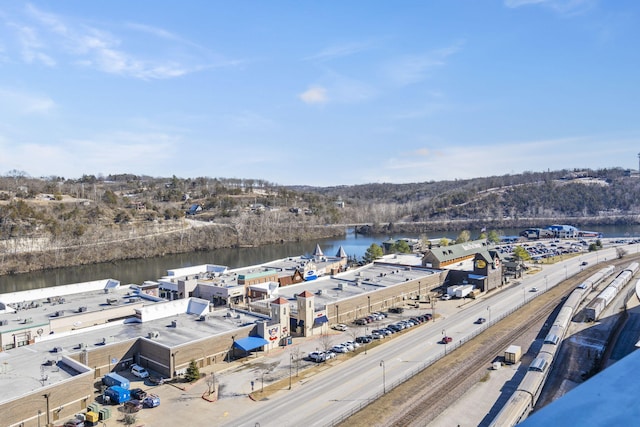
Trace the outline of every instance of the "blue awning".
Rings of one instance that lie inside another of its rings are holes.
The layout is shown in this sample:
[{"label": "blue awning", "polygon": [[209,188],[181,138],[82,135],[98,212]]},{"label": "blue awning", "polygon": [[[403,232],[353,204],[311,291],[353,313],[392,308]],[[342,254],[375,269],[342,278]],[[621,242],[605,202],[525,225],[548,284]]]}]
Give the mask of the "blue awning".
[{"label": "blue awning", "polygon": [[261,337],[248,336],[250,337],[243,338],[235,341],[234,346],[248,352],[250,351],[268,344],[267,340]]},{"label": "blue awning", "polygon": [[478,280],[482,280],[486,279],[486,276],[471,274],[468,275],[469,279]]},{"label": "blue awning", "polygon": [[323,315],[316,318],[315,317],[314,324],[319,324],[328,323],[328,319],[326,315]]}]

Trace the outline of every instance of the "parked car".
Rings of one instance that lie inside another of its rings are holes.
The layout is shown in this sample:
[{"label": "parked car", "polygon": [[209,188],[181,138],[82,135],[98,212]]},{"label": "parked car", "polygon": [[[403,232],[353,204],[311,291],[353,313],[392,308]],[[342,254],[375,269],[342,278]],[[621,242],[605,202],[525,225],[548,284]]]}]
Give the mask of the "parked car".
[{"label": "parked car", "polygon": [[360,336],[356,338],[356,342],[363,344],[370,343],[372,340],[372,338],[368,336]]},{"label": "parked car", "polygon": [[379,340],[385,338],[385,335],[377,331],[373,331],[372,334],[374,340]]},{"label": "parked car", "polygon": [[160,405],[160,397],[154,394],[151,394],[144,398],[143,402],[143,406],[148,408],[152,408],[156,407]]},{"label": "parked car", "polygon": [[398,324],[390,324],[392,325],[388,325],[387,328],[395,332],[398,332],[405,328],[400,327]]},{"label": "parked car", "polygon": [[326,351],[324,352],[323,352],[325,360],[327,360],[335,358],[338,355],[332,351]]},{"label": "parked car", "polygon": [[124,403],[124,409],[126,413],[130,413],[137,412],[141,409],[142,409],[143,405],[142,401],[135,399],[128,401]]},{"label": "parked car", "polygon": [[65,422],[63,426],[66,427],[84,427],[84,425],[85,425],[83,421],[79,419],[73,419]]},{"label": "parked car", "polygon": [[361,318],[354,320],[354,324],[359,325],[366,325],[368,323],[366,319],[362,318]]},{"label": "parked car", "polygon": [[402,307],[393,307],[389,309],[389,312],[392,313],[402,314],[404,312],[404,308]]},{"label": "parked car", "polygon": [[339,345],[334,345],[330,350],[336,353],[347,353],[349,350],[344,345],[338,344]]},{"label": "parked car", "polygon": [[147,393],[143,390],[140,388],[133,388],[135,389],[131,389],[131,398],[134,399],[141,400],[145,399],[146,396],[147,398]]},{"label": "parked car", "polygon": [[445,295],[442,295],[441,299],[444,300],[450,300],[451,298],[451,296],[447,294],[443,294]]},{"label": "parked car", "polygon": [[448,336],[444,336],[441,341],[441,343],[446,344],[452,342],[452,337]]},{"label": "parked car", "polygon": [[360,347],[360,344],[354,341],[347,341],[345,344],[351,345],[354,349]]},{"label": "parked car", "polygon": [[310,353],[309,352],[308,358],[313,361],[316,362],[321,362],[326,360],[326,356],[325,355],[323,352],[315,351]]},{"label": "parked car", "polygon": [[336,324],[335,326],[334,324],[332,328],[335,330],[342,331],[346,331],[348,329],[347,325],[343,324]]},{"label": "parked car", "polygon": [[139,365],[135,364],[134,363],[131,367],[131,373],[136,376],[143,379],[149,377],[149,372],[143,367]]},{"label": "parked car", "polygon": [[148,379],[150,383],[156,385],[160,385],[164,384],[164,378],[160,376],[159,377],[151,376]]},{"label": "parked car", "polygon": [[341,345],[347,349],[347,351],[354,351],[355,349],[355,347],[351,344],[348,342],[344,342],[346,343],[339,344]]},{"label": "parked car", "polygon": [[530,292],[538,292],[538,288],[536,287],[532,287],[530,290]]},{"label": "parked car", "polygon": [[478,324],[482,324],[486,322],[486,319],[482,317],[481,317],[477,319],[475,323]]}]

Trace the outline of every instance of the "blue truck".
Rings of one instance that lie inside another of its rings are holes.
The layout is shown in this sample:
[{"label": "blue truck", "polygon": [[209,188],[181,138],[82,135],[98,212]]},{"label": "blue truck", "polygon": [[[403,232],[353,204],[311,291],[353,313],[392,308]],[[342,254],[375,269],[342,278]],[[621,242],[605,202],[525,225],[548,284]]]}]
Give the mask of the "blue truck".
[{"label": "blue truck", "polygon": [[130,392],[129,390],[119,386],[111,386],[104,392],[105,402],[113,404],[120,404],[129,401],[131,398]]},{"label": "blue truck", "polygon": [[107,373],[102,379],[102,383],[108,387],[114,386],[118,386],[128,390],[130,388],[130,384],[129,380],[122,376],[115,373]]}]

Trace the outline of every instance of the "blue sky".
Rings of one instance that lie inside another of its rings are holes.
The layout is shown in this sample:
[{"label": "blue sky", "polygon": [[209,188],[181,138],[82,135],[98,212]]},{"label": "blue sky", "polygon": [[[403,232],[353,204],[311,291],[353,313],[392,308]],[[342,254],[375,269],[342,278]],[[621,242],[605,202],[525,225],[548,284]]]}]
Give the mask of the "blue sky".
[{"label": "blue sky", "polygon": [[32,176],[79,177],[84,174],[134,173],[154,176],[252,178],[283,184],[333,185],[378,182],[423,182],[571,168],[638,167],[640,127],[640,2],[592,0],[326,1],[109,1],[61,0],[0,3],[0,175],[18,169]]}]

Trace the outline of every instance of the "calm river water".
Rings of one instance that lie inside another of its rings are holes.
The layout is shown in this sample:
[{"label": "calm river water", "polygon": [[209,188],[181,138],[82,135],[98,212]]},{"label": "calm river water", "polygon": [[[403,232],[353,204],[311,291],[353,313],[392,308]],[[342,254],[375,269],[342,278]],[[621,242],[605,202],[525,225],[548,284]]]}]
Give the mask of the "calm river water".
[{"label": "calm river water", "polygon": [[[390,237],[397,238],[401,237],[416,238],[420,236],[408,234],[364,236],[355,234],[349,229],[344,238],[319,240],[269,245],[256,248],[231,248],[172,255],[142,260],[130,260],[36,272],[10,276],[0,276],[0,293],[54,286],[111,278],[118,280],[123,284],[140,284],[146,280],[154,280],[166,275],[167,270],[177,268],[203,264],[217,264],[234,268],[258,264],[290,256],[309,255],[314,251],[316,244],[320,244],[324,253],[330,256],[335,255],[341,245],[350,257],[361,258],[372,243],[379,244]],[[594,230],[602,232],[605,237],[640,237],[640,225],[633,226],[611,226],[593,227]],[[455,239],[460,232],[441,231],[428,233],[430,238],[446,237]],[[522,229],[505,229],[501,231],[506,235],[517,235]],[[471,230],[472,239],[479,234],[479,230]]]}]

